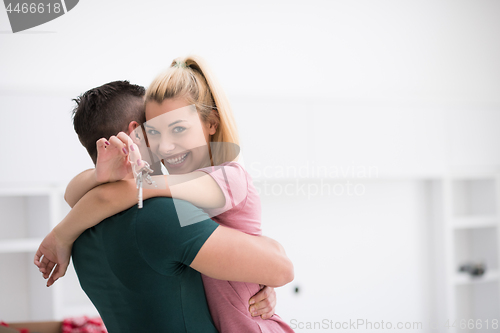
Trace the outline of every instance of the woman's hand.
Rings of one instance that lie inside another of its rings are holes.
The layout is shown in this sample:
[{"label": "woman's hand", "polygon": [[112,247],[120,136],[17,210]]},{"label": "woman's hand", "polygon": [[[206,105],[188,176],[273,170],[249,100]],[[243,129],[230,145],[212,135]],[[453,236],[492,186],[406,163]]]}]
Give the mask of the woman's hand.
[{"label": "woman's hand", "polygon": [[132,165],[135,164],[139,167],[142,166],[142,158],[138,147],[126,133],[121,132],[114,136],[110,137],[109,141],[104,138],[99,139],[96,144],[98,152],[95,173],[97,182],[102,183],[112,182],[120,180],[126,177],[132,170]]},{"label": "woman's hand", "polygon": [[274,288],[266,286],[262,286],[263,288],[255,295],[248,301],[250,305],[249,310],[253,317],[259,316],[263,319],[268,319],[272,317],[275,313],[276,301],[276,294]]},{"label": "woman's hand", "polygon": [[129,149],[132,144],[128,145],[130,139],[125,133],[121,132],[116,136],[110,137],[109,141],[104,138],[102,138],[96,142],[97,158],[95,169],[90,169],[83,172],[78,175],[71,180],[66,189],[64,197],[65,201],[72,207],[88,192],[94,188],[102,184],[117,181],[123,179],[129,175],[132,169],[129,160]]},{"label": "woman's hand", "polygon": [[34,257],[34,263],[39,269],[45,279],[50,278],[47,282],[47,287],[51,286],[56,280],[65,275],[70,260],[72,247],[73,243],[67,243],[58,238],[56,233],[53,229],[45,238],[40,245]]},{"label": "woman's hand", "polygon": [[[127,146],[127,142],[122,142],[123,139],[117,136],[111,136],[108,141],[104,138],[102,138],[96,142],[97,154],[97,158],[95,172],[96,180],[99,184],[121,180],[129,174],[132,169],[128,160],[129,149]],[[121,132],[122,136],[128,137],[126,134]]]}]

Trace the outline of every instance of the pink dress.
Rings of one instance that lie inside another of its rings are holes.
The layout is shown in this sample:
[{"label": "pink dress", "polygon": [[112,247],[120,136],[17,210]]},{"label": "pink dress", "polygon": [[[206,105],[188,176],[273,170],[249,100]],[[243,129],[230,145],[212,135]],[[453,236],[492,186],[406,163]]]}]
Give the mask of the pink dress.
[{"label": "pink dress", "polygon": [[[269,319],[263,320],[260,316],[252,317],[249,311],[249,299],[260,290],[259,284],[219,280],[211,278],[202,274],[207,300],[212,318],[217,329],[222,333],[271,332],[294,332],[276,313]],[[226,202],[224,207],[206,210],[213,220],[221,225],[241,231],[251,235],[261,235],[261,206],[259,197],[250,176],[238,162],[229,162],[220,166],[204,168],[199,170],[211,175],[223,192]]]}]

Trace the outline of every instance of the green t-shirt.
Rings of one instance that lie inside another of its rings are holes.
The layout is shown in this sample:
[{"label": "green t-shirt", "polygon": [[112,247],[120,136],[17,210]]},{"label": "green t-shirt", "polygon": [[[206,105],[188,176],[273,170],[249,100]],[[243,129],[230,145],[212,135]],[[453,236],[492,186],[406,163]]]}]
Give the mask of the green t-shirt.
[{"label": "green t-shirt", "polygon": [[[199,214],[204,214],[201,210],[186,202],[176,201],[175,209],[172,198],[154,198],[145,201],[142,210],[136,206],[111,217],[84,232],[73,245],[73,263],[82,287],[97,309],[110,333],[175,332],[198,332],[202,333],[217,332],[213,324],[208,308],[200,273],[189,267],[200,249],[219,224]],[[189,215],[200,222],[181,227],[175,210],[183,209],[183,216]]]}]

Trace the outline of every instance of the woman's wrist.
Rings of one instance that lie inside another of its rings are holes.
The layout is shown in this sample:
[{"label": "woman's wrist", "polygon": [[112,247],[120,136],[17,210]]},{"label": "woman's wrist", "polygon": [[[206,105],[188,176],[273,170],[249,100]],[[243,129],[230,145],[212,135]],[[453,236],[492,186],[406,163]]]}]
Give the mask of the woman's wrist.
[{"label": "woman's wrist", "polygon": [[51,232],[52,232],[57,242],[58,243],[64,245],[70,245],[75,242],[79,235],[75,235],[75,233],[68,230],[67,229],[63,223],[62,222],[56,226]]},{"label": "woman's wrist", "polygon": [[97,173],[96,169],[95,167],[92,171],[93,187],[95,187],[109,182],[109,179],[103,179],[103,177],[101,176],[99,176],[98,171]]},{"label": "woman's wrist", "polygon": [[72,244],[88,227],[83,226],[83,222],[79,220],[77,216],[80,216],[74,207],[65,218],[57,225],[53,229],[54,234],[60,243],[66,245]]}]

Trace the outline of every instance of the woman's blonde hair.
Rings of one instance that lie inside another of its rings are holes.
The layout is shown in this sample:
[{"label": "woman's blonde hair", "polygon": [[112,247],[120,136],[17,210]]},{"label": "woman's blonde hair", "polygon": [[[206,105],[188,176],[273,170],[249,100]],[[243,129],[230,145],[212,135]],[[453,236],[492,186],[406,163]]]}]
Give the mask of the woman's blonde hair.
[{"label": "woman's blonde hair", "polygon": [[146,91],[146,102],[156,102],[160,105],[165,99],[176,98],[183,98],[190,104],[194,104],[202,120],[209,123],[217,126],[215,134],[211,138],[211,142],[220,142],[224,144],[211,144],[213,161],[215,165],[230,161],[235,160],[239,152],[239,141],[236,124],[233,115],[229,102],[221,87],[208,67],[203,59],[197,56],[179,57],[173,61],[168,69],[163,73],[156,77]]}]

